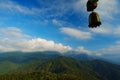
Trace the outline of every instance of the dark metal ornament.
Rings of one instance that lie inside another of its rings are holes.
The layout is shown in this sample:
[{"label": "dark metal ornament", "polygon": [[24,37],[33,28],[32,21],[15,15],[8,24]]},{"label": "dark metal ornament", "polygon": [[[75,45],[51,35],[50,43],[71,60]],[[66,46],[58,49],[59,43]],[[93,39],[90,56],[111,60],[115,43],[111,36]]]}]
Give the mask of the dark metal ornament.
[{"label": "dark metal ornament", "polygon": [[97,6],[98,5],[97,2],[92,2],[88,0],[87,5],[86,4],[88,13],[89,11],[93,11]]},{"label": "dark metal ornament", "polygon": [[87,25],[91,28],[95,28],[93,27],[97,28],[96,27],[101,25],[100,17],[99,17],[98,13],[94,12],[92,12],[89,16],[89,25]]},{"label": "dark metal ornament", "polygon": [[87,0],[93,3],[96,2],[100,1],[98,0]]}]

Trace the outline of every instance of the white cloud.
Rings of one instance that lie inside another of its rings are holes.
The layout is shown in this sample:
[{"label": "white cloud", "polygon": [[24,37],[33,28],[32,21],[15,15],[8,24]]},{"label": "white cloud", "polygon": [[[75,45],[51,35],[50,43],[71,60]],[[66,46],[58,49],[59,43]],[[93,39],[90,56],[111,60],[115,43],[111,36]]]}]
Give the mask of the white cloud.
[{"label": "white cloud", "polygon": [[97,52],[100,53],[104,55],[105,54],[119,54],[120,50],[120,45],[113,45],[115,46],[111,46],[100,50]]},{"label": "white cloud", "polygon": [[119,12],[119,5],[118,7],[119,3],[118,5],[119,1],[120,0],[109,0],[111,1],[107,0],[99,0],[97,10],[96,8],[96,12],[98,12],[103,19],[109,19],[114,17],[112,16]]},{"label": "white cloud", "polygon": [[106,59],[117,62],[120,58],[120,41],[117,41],[116,44],[112,45],[109,46],[102,49],[98,50],[94,52],[95,55],[103,58]]},{"label": "white cloud", "polygon": [[113,55],[111,54],[116,55],[120,56],[118,55],[120,55],[120,41],[117,41],[116,44],[110,46],[99,50],[95,52],[97,56],[97,54],[98,54],[102,56],[103,54],[103,56],[106,55]]},{"label": "white cloud", "polygon": [[120,41],[116,41],[116,44],[120,44]]},{"label": "white cloud", "polygon": [[74,6],[73,7],[75,12],[80,13],[81,13],[81,12],[85,14],[86,13],[87,14],[86,8],[86,4],[88,0],[77,0],[74,4]]},{"label": "white cloud", "polygon": [[[98,3],[98,7],[94,10],[99,13],[100,17],[102,17],[104,19],[109,19],[113,18],[113,15],[119,12],[119,5],[118,7],[119,3],[118,5],[119,1],[118,3],[119,0],[109,0],[111,1],[107,0],[99,0]],[[79,0],[75,2],[74,5],[74,10],[78,12],[79,13],[83,12],[85,15],[87,13],[86,6],[86,4],[88,0]]]},{"label": "white cloud", "polygon": [[110,30],[106,28],[102,27],[98,28],[90,29],[92,32],[100,34],[109,34],[110,32]]},{"label": "white cloud", "polygon": [[[45,13],[46,12],[50,12],[48,13],[49,17],[57,17],[62,16],[66,14],[68,14],[68,12],[72,12],[70,14],[72,13],[73,6],[73,2],[74,4],[75,0],[69,0],[71,1],[63,0],[57,0],[47,1],[47,2],[43,0],[39,0],[38,2],[41,6],[41,2],[43,6],[46,6],[45,10],[46,9]],[[51,12],[52,11],[54,12]]]},{"label": "white cloud", "polygon": [[54,19],[52,21],[53,24],[60,27],[67,26],[73,26],[73,25],[66,21]]},{"label": "white cloud", "polygon": [[111,34],[112,30],[112,26],[109,24],[104,24],[99,27],[97,28],[90,29],[93,33],[102,34]]},{"label": "white cloud", "polygon": [[116,35],[120,35],[120,26],[116,27],[115,29],[113,26],[114,30],[113,28],[113,33]]},{"label": "white cloud", "polygon": [[79,47],[76,48],[78,49],[74,50],[80,53],[84,53],[90,55],[92,54],[92,52],[88,50],[86,50],[83,46],[79,46]]},{"label": "white cloud", "polygon": [[98,57],[103,55],[100,53],[96,53],[95,56],[99,56]]},{"label": "white cloud", "polygon": [[97,28],[89,29],[92,30],[90,31],[94,33],[101,34],[110,35],[111,37],[111,35],[115,37],[119,37],[120,33],[120,26],[115,26],[108,24],[103,24],[103,25]]},{"label": "white cloud", "polygon": [[0,0],[0,9],[1,11],[5,11],[5,13],[8,13],[12,14],[10,13],[15,14],[20,13],[28,15],[33,15],[39,17],[37,16],[42,17],[43,17],[43,15],[46,10],[45,9],[41,9],[33,6],[31,7],[26,6],[22,5],[21,5],[15,1],[11,0]]},{"label": "white cloud", "polygon": [[63,33],[75,38],[81,40],[91,39],[92,38],[92,34],[89,32],[82,31],[77,29],[72,28],[68,28],[64,27],[59,29],[61,30],[60,31]]},{"label": "white cloud", "polygon": [[[51,2],[42,1],[38,1],[38,5],[40,3],[41,6],[42,4],[42,7],[30,6],[30,7],[23,5],[21,5],[15,1],[11,0],[1,0],[0,3],[0,10],[3,11],[1,10],[6,10],[6,12],[9,11],[7,12],[17,13],[17,12],[29,15],[33,15],[41,17],[48,17],[46,18],[53,17],[62,16],[72,9],[72,3],[71,2],[67,2],[64,0],[60,1],[62,0],[51,1],[53,2],[49,1]],[[55,12],[52,12],[53,11]]]},{"label": "white cloud", "polygon": [[[44,6],[40,8],[34,7],[33,6],[31,7],[24,6],[19,4],[14,1],[10,0],[1,0],[0,3],[0,9],[7,9],[7,11],[12,11],[14,13],[18,11],[19,12],[26,14],[34,14],[38,16],[42,15],[40,16],[42,16],[46,14],[46,17],[51,17],[62,16],[69,13],[69,14],[76,13],[76,12],[79,13],[87,14],[86,8],[86,4],[88,0],[70,0],[69,2],[65,0],[55,0],[51,2],[49,2],[38,0],[38,3],[40,3],[40,5],[44,5]],[[110,0],[112,1],[106,0],[99,0],[97,10],[96,8],[96,12],[98,12],[102,18],[107,17],[104,19],[107,19],[112,18],[114,14],[118,13],[119,10],[118,7],[119,9],[118,4],[119,6],[118,1],[120,0]],[[55,12],[50,12],[53,11]],[[45,6],[47,7],[44,7]]]},{"label": "white cloud", "polygon": [[0,28],[0,33],[2,33],[0,36],[0,51],[57,51],[62,53],[73,49],[69,46],[66,46],[60,43],[55,43],[54,41],[50,40],[48,40],[40,38],[33,38],[30,36],[31,37],[27,37],[30,35],[23,34],[21,30],[15,27],[10,27],[6,28]]},{"label": "white cloud", "polygon": [[29,38],[31,36],[29,36],[21,33],[23,32],[19,29],[15,27],[8,27],[6,28],[0,28],[0,31],[1,35],[0,36],[3,38],[14,38],[12,39],[18,38],[22,38],[20,39],[24,38],[23,39],[25,38]]},{"label": "white cloud", "polygon": [[[65,52],[73,49],[69,46],[64,46],[64,45],[60,43],[56,43],[53,41],[51,41],[39,38],[35,38],[37,39],[33,39],[26,42],[25,42],[24,46],[25,44],[27,49],[24,49],[24,51],[52,51]],[[22,45],[21,44],[21,46],[22,46]]]},{"label": "white cloud", "polygon": [[[34,38],[28,35],[24,34],[23,33],[21,29],[14,27],[9,27],[5,28],[0,28],[0,34],[1,32],[0,39],[0,51],[23,51],[27,52],[40,51],[57,51],[62,53],[73,50],[70,46],[66,46],[61,43],[55,43],[54,41],[50,40],[48,40],[40,38]],[[80,46],[76,49],[73,49],[76,51],[80,53],[91,54],[91,51],[85,49],[84,47]]]},{"label": "white cloud", "polygon": [[7,9],[9,11],[14,11],[12,12],[18,11],[22,13],[23,13],[27,14],[25,13],[29,14],[27,13],[31,14],[32,12],[33,11],[28,8],[20,5],[16,3],[11,1],[12,0],[6,1],[7,0],[3,1],[0,1],[0,9]]},{"label": "white cloud", "polygon": [[59,20],[53,19],[52,22],[53,24],[59,26],[63,26],[62,22],[57,21]]}]

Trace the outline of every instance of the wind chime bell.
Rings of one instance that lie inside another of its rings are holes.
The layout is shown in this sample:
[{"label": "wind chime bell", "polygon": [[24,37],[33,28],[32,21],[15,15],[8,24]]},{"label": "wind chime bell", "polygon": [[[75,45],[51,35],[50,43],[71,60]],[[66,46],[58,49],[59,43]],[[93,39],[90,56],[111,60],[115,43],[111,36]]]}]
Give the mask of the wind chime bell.
[{"label": "wind chime bell", "polygon": [[93,11],[97,6],[98,5],[97,2],[99,0],[88,0],[87,5],[86,4],[88,13],[89,11]]},{"label": "wind chime bell", "polygon": [[89,25],[87,25],[91,28],[93,28],[101,25],[100,17],[99,17],[98,13],[94,12],[92,12],[89,16]]},{"label": "wind chime bell", "polygon": [[93,3],[96,2],[98,2],[98,0],[87,0]]}]

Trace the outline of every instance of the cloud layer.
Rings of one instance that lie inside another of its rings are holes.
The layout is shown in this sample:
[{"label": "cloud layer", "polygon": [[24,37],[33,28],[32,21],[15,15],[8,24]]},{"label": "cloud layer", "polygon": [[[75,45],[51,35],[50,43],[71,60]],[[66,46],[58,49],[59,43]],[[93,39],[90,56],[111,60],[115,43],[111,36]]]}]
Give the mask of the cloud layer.
[{"label": "cloud layer", "polygon": [[111,36],[112,34],[112,37],[119,37],[120,33],[120,25],[117,26],[108,24],[103,24],[100,28],[96,28],[90,29],[92,33],[94,33],[104,35]]},{"label": "cloud layer", "polygon": [[64,27],[60,29],[61,32],[67,35],[75,38],[79,40],[84,40],[92,38],[92,34],[91,33],[80,30],[73,28],[68,28]]},{"label": "cloud layer", "polygon": [[119,41],[115,44],[110,46],[97,51],[96,53],[103,55],[107,55],[105,54],[110,55],[112,55],[110,54],[115,55],[119,55],[120,53],[120,42],[119,44],[120,41]]},{"label": "cloud layer", "polygon": [[48,40],[40,38],[34,38],[28,35],[24,34],[23,34],[21,30],[15,27],[10,27],[6,28],[1,28],[0,31],[1,35],[0,36],[0,51],[57,51],[62,53],[73,49],[69,46],[64,46],[63,44],[59,43],[55,43],[54,41],[50,40]]},{"label": "cloud layer", "polygon": [[100,15],[103,19],[109,19],[113,18],[113,16],[119,12],[119,8],[118,10],[119,6],[118,7],[119,3],[118,5],[119,1],[120,0],[110,0],[112,1],[106,0],[99,0],[98,4],[98,8],[96,10]]},{"label": "cloud layer", "polygon": [[[99,13],[102,21],[102,26],[98,28],[90,29],[90,31],[82,29],[78,29],[78,25],[82,27],[87,25],[87,23],[84,24],[84,18],[86,22],[86,19],[89,13],[87,13],[86,8],[86,2],[89,0],[68,0],[70,1],[64,0],[34,0],[39,2],[37,3],[42,6],[38,7],[39,6],[31,6],[19,4],[19,1],[17,4],[17,0],[0,0],[0,12],[3,13],[7,14],[8,13],[11,17],[11,13],[16,14],[17,12],[20,16],[25,14],[26,15],[32,17],[37,16],[35,20],[44,19],[48,20],[46,21],[53,20],[49,22],[57,26],[59,26],[61,34],[59,35],[65,37],[66,35],[72,38],[79,40],[88,40],[92,38],[94,39],[101,38],[99,35],[108,35],[113,38],[115,36],[119,36],[120,34],[120,27],[119,22],[120,21],[116,22],[117,18],[119,21],[119,17],[115,17],[117,16],[115,15],[119,13],[119,0],[99,0],[98,5],[98,6],[95,11]],[[6,28],[0,28],[0,51],[43,51],[50,50],[62,52],[62,53],[70,50],[74,50],[69,46],[64,45],[61,43],[56,43],[56,42],[52,40],[48,40],[41,38],[34,38],[31,36],[23,33],[19,28],[13,27],[10,27]],[[109,47],[97,51],[98,55],[109,53],[114,53],[119,54],[120,45],[118,44],[111,46],[108,45]],[[85,48],[80,46],[76,49],[75,50],[79,52],[91,53],[90,51],[85,49]],[[114,20],[115,22],[110,23],[112,19],[112,21]],[[4,24],[7,24],[5,20]],[[74,26],[74,28],[70,28],[73,26]],[[78,21],[78,24],[75,23]],[[65,36],[62,35],[66,34],[65,35]],[[19,17],[18,20],[19,22]],[[26,25],[29,26],[31,25]],[[93,35],[95,34],[96,36]]]},{"label": "cloud layer", "polygon": [[79,46],[79,47],[76,48],[78,49],[74,50],[80,53],[84,53],[90,55],[92,54],[92,52],[88,50],[86,50],[83,46]]},{"label": "cloud layer", "polygon": [[[24,34],[23,33],[21,29],[14,27],[7,27],[5,28],[0,28],[0,51],[2,52],[6,51],[4,52],[9,51],[23,51],[28,52],[43,51],[57,51],[61,53],[63,53],[69,51],[77,51],[79,53],[91,54],[91,51],[87,50],[82,46],[80,46],[75,49],[71,48],[73,47],[63,45],[62,43],[55,43],[55,42],[51,40],[47,40],[42,38],[34,38],[31,36]],[[81,33],[81,34],[86,35],[86,33],[82,32]],[[79,30],[78,32],[80,32]],[[74,29],[73,30],[74,32]]]}]

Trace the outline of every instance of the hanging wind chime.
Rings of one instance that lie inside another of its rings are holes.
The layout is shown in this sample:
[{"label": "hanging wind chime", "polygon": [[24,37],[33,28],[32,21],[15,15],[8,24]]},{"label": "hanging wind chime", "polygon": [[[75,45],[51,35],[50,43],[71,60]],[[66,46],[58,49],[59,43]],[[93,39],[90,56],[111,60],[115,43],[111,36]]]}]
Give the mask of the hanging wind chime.
[{"label": "hanging wind chime", "polygon": [[99,15],[97,12],[94,12],[94,9],[96,9],[98,5],[97,1],[98,3],[98,0],[88,0],[86,7],[87,5],[87,11],[90,12],[91,12],[89,16],[89,26],[88,24],[89,28],[96,28],[96,27],[101,25],[101,23]]}]

